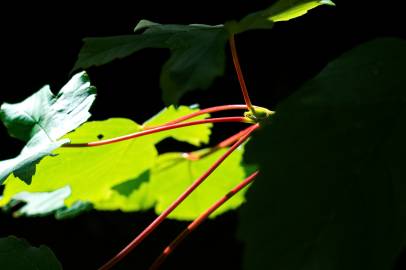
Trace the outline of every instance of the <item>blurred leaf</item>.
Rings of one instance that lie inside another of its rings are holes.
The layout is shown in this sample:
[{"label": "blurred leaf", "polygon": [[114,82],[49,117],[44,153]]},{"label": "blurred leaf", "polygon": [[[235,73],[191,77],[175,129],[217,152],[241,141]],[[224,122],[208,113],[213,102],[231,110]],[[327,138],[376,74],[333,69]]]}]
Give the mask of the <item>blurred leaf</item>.
[{"label": "blurred leaf", "polygon": [[9,236],[4,238],[0,238],[0,268],[3,270],[58,270],[63,268],[52,251],[46,246],[42,245],[38,248],[30,246],[28,242],[23,239],[19,239],[13,236]]},{"label": "blurred leaf", "polygon": [[145,48],[169,48],[171,51],[171,56],[163,67],[161,75],[161,86],[163,90],[163,100],[168,105],[173,104],[177,104],[180,97],[185,93],[191,90],[208,88],[211,84],[215,77],[221,76],[224,72],[225,60],[224,48],[228,37],[227,33],[222,26],[213,26],[197,24],[189,25],[163,25],[145,20],[141,20],[134,30],[143,32],[135,35],[97,38],[88,38],[84,39],[85,43],[80,52],[77,61],[73,70],[101,65],[109,62],[115,59],[125,57]]},{"label": "blurred leaf", "polygon": [[17,177],[29,184],[31,183],[32,176],[35,172],[35,165],[43,158],[50,155],[53,150],[70,141],[64,140],[56,141],[61,137],[76,128],[90,117],[89,109],[95,98],[95,88],[90,85],[89,79],[85,71],[75,75],[59,92],[55,97],[48,86],[45,86],[40,90],[22,102],[15,104],[3,103],[0,109],[0,118],[7,128],[10,135],[24,141],[28,141],[26,145],[21,152],[16,158],[3,161],[0,162],[0,185],[12,172]]},{"label": "blurred leaf", "polygon": [[233,21],[226,24],[230,31],[235,33],[239,33],[244,32],[249,30],[260,29],[269,29],[273,27],[273,23],[281,21],[285,21],[296,18],[305,14],[310,10],[321,5],[334,5],[333,1],[327,0],[279,0],[266,9],[255,12],[247,15],[242,20],[238,22]]},{"label": "blurred leaf", "polygon": [[[197,144],[208,141],[210,133],[211,123],[167,131],[117,143],[97,147],[59,148],[54,153],[55,157],[47,157],[38,165],[33,184],[28,185],[11,176],[7,180],[3,196],[0,200],[0,206],[5,206],[13,199],[21,199],[20,192],[26,192],[24,196],[38,196],[35,193],[50,192],[50,199],[53,192],[68,185],[71,189],[71,195],[63,198],[68,209],[60,210],[56,213],[57,217],[74,214],[76,210],[80,210],[83,205],[74,205],[78,202],[85,202],[93,204],[96,209],[115,210],[126,206],[118,205],[108,205],[102,202],[110,199],[117,191],[113,188],[128,181],[137,181],[142,174],[153,166],[157,154],[155,144],[167,137],[172,136],[180,140]],[[113,118],[103,121],[92,121],[86,123],[67,136],[75,143],[83,143],[97,140],[101,138],[106,139],[137,132],[143,130],[143,126],[152,125],[160,125],[170,117],[177,117],[197,111],[181,105],[178,109],[170,108],[162,111],[156,116],[141,126],[128,119],[120,118]],[[41,203],[31,206],[29,211],[23,211],[27,215],[34,212],[36,214],[46,214],[50,212],[47,205],[49,202],[45,200]],[[145,204],[142,209],[152,208],[154,204]],[[207,114],[197,117],[201,119],[210,116]],[[135,182],[136,186],[142,184]]]},{"label": "blurred leaf", "polygon": [[89,211],[93,209],[93,204],[89,202],[81,201],[76,201],[69,207],[65,207],[67,206],[58,209],[55,213],[55,218],[59,220],[73,218],[85,212]]},{"label": "blurred leaf", "polygon": [[24,215],[29,216],[36,216],[47,215],[52,213],[59,209],[64,207],[64,200],[71,195],[71,190],[69,186],[66,186],[51,192],[38,192],[32,193],[24,191],[14,195],[13,200],[27,203],[17,211],[15,212],[15,216],[20,216]]},{"label": "blurred leaf", "polygon": [[239,234],[246,244],[245,259],[245,269],[321,269],[340,270],[363,269],[376,270],[391,269],[395,256],[406,243],[406,173],[405,169],[406,135],[406,41],[397,39],[380,39],[362,45],[350,51],[331,63],[317,76],[278,106],[270,124],[257,133],[247,146],[246,162],[258,164],[261,172],[247,195],[247,202],[242,212]]}]

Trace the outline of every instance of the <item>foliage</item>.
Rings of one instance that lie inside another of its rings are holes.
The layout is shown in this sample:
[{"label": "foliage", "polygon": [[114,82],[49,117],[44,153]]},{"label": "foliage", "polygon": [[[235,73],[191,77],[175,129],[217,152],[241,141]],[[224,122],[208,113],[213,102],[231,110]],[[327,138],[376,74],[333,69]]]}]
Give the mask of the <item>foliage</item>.
[{"label": "foliage", "polygon": [[406,213],[406,193],[404,161],[406,130],[406,94],[404,90],[406,79],[403,73],[406,68],[406,41],[394,39],[380,39],[362,45],[350,51],[331,63],[318,75],[277,107],[272,123],[256,134],[247,147],[246,162],[260,165],[261,174],[248,193],[247,204],[243,209],[239,234],[246,244],[245,269],[391,269],[394,257],[405,243]]},{"label": "foliage", "polygon": [[0,118],[7,128],[11,136],[27,142],[20,155],[13,159],[6,160],[0,162],[0,185],[12,173],[30,185],[32,176],[35,172],[35,166],[43,157],[51,155],[51,152],[70,140],[64,139],[57,141],[58,139],[76,128],[90,117],[89,109],[95,98],[95,88],[91,86],[87,75],[83,71],[73,77],[59,92],[57,96],[53,96],[49,86],[45,86],[36,93],[22,102],[17,104],[10,104],[4,103],[0,109]]},{"label": "foliage", "polygon": [[22,239],[19,239],[13,236],[10,236],[5,238],[0,238],[0,264],[2,270],[25,270],[29,269],[44,270],[56,270],[63,269],[51,250],[47,247],[42,245],[38,248],[30,246],[28,242]]},{"label": "foliage", "polygon": [[[239,235],[246,245],[244,269],[390,269],[394,257],[406,243],[406,177],[403,167],[406,131],[406,96],[403,89],[406,82],[403,72],[406,68],[406,41],[387,38],[368,42],[346,53],[332,62],[294,94],[278,105],[275,114],[266,114],[270,119],[256,119],[254,109],[249,108],[244,117],[235,117],[233,121],[248,122],[262,128],[249,140],[245,154],[242,133],[226,144],[208,147],[212,124],[208,123],[157,132],[153,128],[167,128],[173,119],[192,114],[194,120],[214,120],[206,113],[195,115],[200,109],[178,105],[180,98],[189,91],[208,88],[216,78],[224,73],[226,44],[233,35],[256,29],[271,29],[276,22],[291,20],[320,5],[334,5],[330,0],[279,0],[265,9],[247,15],[240,20],[233,20],[214,26],[199,24],[184,25],[172,24],[165,25],[145,20],[138,22],[133,35],[86,39],[73,70],[106,64],[114,59],[126,57],[145,48],[167,48],[171,53],[161,72],[160,79],[164,102],[169,106],[141,125],[129,119],[119,118],[86,122],[90,115],[88,111],[96,95],[85,73],[79,73],[54,97],[47,86],[21,103],[1,105],[0,117],[12,136],[28,143],[17,158],[0,162],[0,183],[6,185],[0,205],[11,211],[18,201],[27,203],[13,214],[31,216],[53,214],[58,218],[72,217],[93,207],[99,210],[139,211],[154,208],[159,217],[149,226],[154,226],[167,217],[182,220],[195,219],[220,197],[227,193],[258,167],[259,176],[249,191],[241,216]],[[0,240],[0,260],[11,266],[21,263],[21,269],[32,268],[6,254],[29,253],[30,263],[44,263],[37,255],[49,257],[47,269],[61,268],[52,254],[47,248],[32,249],[23,241],[11,237]],[[183,191],[193,186],[195,180],[206,173],[233,148],[237,148],[184,203],[167,212]],[[189,153],[174,152],[159,154],[155,145],[167,137],[205,148]],[[149,135],[95,147],[90,143],[148,131],[153,130]],[[243,191],[221,207],[212,216],[240,206],[245,200]],[[122,256],[152,231],[147,227],[118,257]]]},{"label": "foliage", "polygon": [[182,25],[164,25],[142,19],[135,28],[135,34],[131,35],[84,39],[84,45],[79,54],[78,59],[73,70],[106,64],[117,58],[123,58],[145,48],[170,48],[171,56],[163,66],[160,79],[164,102],[168,105],[173,104],[178,104],[180,97],[188,91],[199,89],[207,89],[216,77],[223,75],[225,67],[225,48],[229,36],[235,34],[255,29],[272,28],[274,22],[283,21],[295,18],[304,14],[309,10],[323,4],[334,5],[330,0],[280,0],[264,10],[256,12],[245,17],[240,21],[229,21],[222,25],[213,26],[200,24]]}]

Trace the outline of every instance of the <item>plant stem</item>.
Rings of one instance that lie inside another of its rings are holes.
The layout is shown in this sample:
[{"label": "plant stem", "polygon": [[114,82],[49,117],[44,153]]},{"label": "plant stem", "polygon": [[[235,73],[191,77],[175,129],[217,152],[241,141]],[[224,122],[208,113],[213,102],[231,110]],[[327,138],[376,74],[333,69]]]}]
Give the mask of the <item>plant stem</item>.
[{"label": "plant stem", "polygon": [[180,233],[163,251],[160,256],[156,259],[149,269],[150,270],[157,270],[167,258],[180,243],[192,232],[204,221],[216,210],[226,202],[237,193],[253,181],[258,174],[258,171],[253,173],[230,191],[223,197],[211,206],[197,218],[193,222],[189,224],[187,228]]},{"label": "plant stem", "polygon": [[250,127],[247,128],[241,131],[222,141],[216,145],[212,147],[207,151],[203,153],[199,151],[184,153],[183,152],[183,156],[187,159],[192,160],[198,160],[216,152],[221,149],[229,146],[243,136],[250,128]]},{"label": "plant stem", "polygon": [[120,261],[146,238],[170,213],[197,188],[228,156],[249,137],[252,132],[259,127],[259,124],[253,124],[247,132],[224,153],[213,165],[190,186],[164,211],[146,228],[122,250],[105,264],[98,270],[106,270],[111,269],[114,265]]},{"label": "plant stem", "polygon": [[212,118],[181,123],[165,125],[133,133],[126,135],[104,140],[97,141],[85,143],[69,144],[64,145],[63,147],[91,147],[105,145],[118,142],[127,140],[151,134],[173,129],[185,127],[195,125],[210,123],[231,122],[242,122],[247,123],[247,119],[244,117],[222,117],[218,118]]},{"label": "plant stem", "polygon": [[255,110],[251,102],[248,92],[243,75],[239,61],[239,60],[236,48],[234,35],[231,35],[229,41],[232,57],[234,65],[237,75],[238,79],[245,102],[247,106],[250,111],[255,112]]},{"label": "plant stem", "polygon": [[[161,126],[174,124],[179,123],[184,121],[198,116],[203,114],[217,112],[228,110],[246,110],[248,106],[241,104],[232,104],[230,105],[224,105],[218,106],[202,109],[198,111],[192,113],[178,118],[166,123],[167,124],[159,125]],[[144,129],[148,129],[155,128],[154,126],[149,127],[144,125]]]}]

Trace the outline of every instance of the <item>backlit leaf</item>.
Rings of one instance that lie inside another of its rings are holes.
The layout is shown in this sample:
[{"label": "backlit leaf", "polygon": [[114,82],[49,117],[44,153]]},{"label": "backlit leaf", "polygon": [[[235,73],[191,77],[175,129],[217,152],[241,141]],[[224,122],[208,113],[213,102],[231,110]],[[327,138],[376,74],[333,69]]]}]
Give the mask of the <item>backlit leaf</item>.
[{"label": "backlit leaf", "polygon": [[333,1],[327,0],[280,0],[275,3],[266,9],[262,10],[249,14],[239,21],[240,22],[233,21],[226,23],[227,27],[232,32],[237,33],[241,33],[249,30],[258,29],[268,29],[272,28],[275,22],[284,21],[290,20],[306,14],[308,11],[321,5],[334,5]]},{"label": "backlit leaf", "polygon": [[[111,201],[111,196],[115,196],[116,191],[114,187],[129,181],[135,181],[135,186],[144,183],[140,177],[153,166],[157,154],[155,144],[167,137],[173,136],[174,138],[198,145],[207,141],[210,134],[211,123],[167,131],[117,143],[96,147],[60,148],[54,151],[55,157],[47,157],[38,165],[37,172],[34,176],[35,183],[28,185],[11,176],[7,180],[3,196],[0,200],[0,206],[4,206],[10,203],[10,200],[21,200],[21,192],[25,192],[25,197],[30,196],[38,197],[38,193],[48,192],[48,196],[57,190],[69,185],[71,192],[70,196],[63,198],[68,209],[63,205],[59,205],[64,209],[59,209],[56,213],[57,218],[68,215],[79,209],[77,203],[82,202],[91,203],[96,209],[113,210],[127,207],[120,204],[106,204],[105,201]],[[171,107],[161,112],[141,126],[131,120],[122,118],[113,118],[103,121],[92,121],[84,124],[73,132],[66,135],[75,143],[82,143],[115,137],[141,131],[146,127],[155,126],[165,123],[168,118],[178,117],[197,111],[183,105],[176,109]],[[28,203],[27,207],[34,208],[24,212],[27,216],[31,213],[40,214],[46,214],[54,211],[49,211],[46,200],[36,206]],[[141,203],[137,206],[141,209],[147,209],[153,207],[152,203]],[[208,114],[197,117],[198,120],[210,116]]]},{"label": "backlit leaf", "polygon": [[[161,213],[185,190],[199,177],[221,156],[228,150],[222,149],[199,160],[189,160],[184,158],[181,153],[169,153],[159,156],[157,161],[151,172],[151,178],[149,186],[149,194],[156,197],[156,204],[155,208],[157,213]],[[251,166],[245,169],[241,164],[243,151],[243,147],[239,147],[214,171],[204,183],[200,186],[180,205],[168,217],[183,220],[190,220],[195,218],[227,193],[247,176],[247,172],[253,172],[255,167]],[[244,191],[237,194],[225,204],[218,209],[212,216],[216,216],[229,210],[234,209],[241,205],[244,201]]]}]

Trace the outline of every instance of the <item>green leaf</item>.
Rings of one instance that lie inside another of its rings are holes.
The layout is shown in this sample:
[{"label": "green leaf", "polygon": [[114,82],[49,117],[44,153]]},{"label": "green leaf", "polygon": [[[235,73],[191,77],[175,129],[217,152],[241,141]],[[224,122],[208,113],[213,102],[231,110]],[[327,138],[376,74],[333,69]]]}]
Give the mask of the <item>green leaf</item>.
[{"label": "green leaf", "polygon": [[215,78],[223,75],[225,67],[225,48],[229,35],[256,29],[267,29],[272,28],[274,22],[290,20],[304,14],[309,10],[323,4],[334,5],[331,0],[280,0],[268,8],[248,15],[238,22],[234,21],[229,21],[222,25],[213,26],[200,24],[180,25],[170,24],[164,25],[146,20],[141,20],[134,29],[137,34],[131,35],[84,39],[84,45],[81,50],[73,70],[106,64],[114,60],[126,57],[145,48],[168,48],[171,52],[171,56],[163,66],[160,78],[160,82],[163,93],[163,100],[167,105],[178,104],[180,98],[187,92],[198,89],[206,89],[211,85]]},{"label": "green leaf", "polygon": [[[151,172],[151,177],[149,187],[149,193],[156,198],[156,204],[155,209],[157,213],[161,213],[185,190],[199,177],[219,158],[228,150],[222,149],[199,160],[189,160],[184,158],[181,153],[169,153],[159,156],[157,161]],[[244,147],[239,147],[214,171],[204,183],[200,186],[180,205],[168,217],[180,220],[193,220],[245,178],[247,174],[254,171],[254,165],[244,168],[241,163]],[[244,190],[236,195],[212,214],[213,217],[240,206],[244,201]]]},{"label": "green leaf", "polygon": [[392,269],[393,260],[406,241],[406,173],[404,165],[406,148],[406,78],[404,74],[406,67],[406,41],[397,39],[380,39],[361,45],[332,62],[316,77],[303,86],[300,90],[279,105],[270,125],[258,132],[247,146],[246,162],[258,164],[261,172],[247,195],[247,202],[242,212],[239,234],[246,244],[245,259],[245,269],[328,269],[332,270],[351,269]]},{"label": "green leaf", "polygon": [[[109,196],[111,192],[110,188],[114,185],[135,178],[143,171],[150,168],[157,153],[153,143],[148,137],[142,137],[133,140],[129,140],[118,143],[97,147],[81,148],[60,148],[54,151],[56,157],[46,157],[37,167],[37,172],[33,178],[33,183],[29,186],[11,177],[7,180],[2,202],[6,202],[19,191],[39,192],[53,191],[68,185],[72,188],[72,194],[64,201],[69,208],[75,201],[88,201],[94,203],[97,208],[97,202]],[[141,126],[128,119],[118,118],[114,118],[103,121],[94,121],[86,123],[68,135],[74,144],[98,140],[98,138],[108,139],[142,130]]]},{"label": "green leaf", "polygon": [[29,184],[35,171],[35,165],[44,157],[50,155],[53,150],[68,142],[66,139],[57,141],[62,136],[76,128],[90,117],[89,109],[95,98],[95,88],[91,86],[87,75],[84,71],[73,77],[59,92],[55,97],[48,86],[45,86],[40,90],[22,102],[15,104],[3,103],[0,109],[0,118],[7,128],[10,135],[14,137],[27,142],[20,155],[13,159],[6,160],[0,162],[0,185],[12,173],[24,181]]},{"label": "green leaf", "polygon": [[[75,203],[82,202],[93,204],[96,209],[115,210],[126,206],[118,205],[108,205],[102,202],[111,200],[111,196],[115,196],[116,191],[114,187],[129,181],[137,181],[143,173],[151,168],[157,155],[155,144],[167,137],[173,136],[174,138],[199,145],[203,142],[207,142],[212,124],[205,124],[167,131],[117,143],[97,147],[75,148],[60,148],[54,151],[55,157],[47,157],[38,165],[37,172],[34,176],[34,182],[29,186],[11,176],[7,179],[3,196],[0,200],[0,206],[5,206],[21,192],[28,192],[32,197],[38,192],[53,192],[68,185],[71,189],[71,195],[63,199],[68,209],[59,209],[56,213],[56,217],[62,217],[66,213],[69,217],[71,211],[80,210],[83,205],[75,205]],[[83,143],[97,140],[101,138],[106,139],[141,131],[144,126],[159,125],[164,123],[169,117],[178,117],[197,111],[181,105],[178,109],[170,108],[164,110],[141,126],[128,119],[118,118],[113,118],[103,121],[97,121],[87,122],[73,132],[66,135],[75,143]],[[33,205],[35,214],[46,214],[50,212],[46,204],[48,203],[45,199],[42,204]],[[153,207],[153,204],[143,204],[139,209],[147,209]],[[210,116],[206,114],[198,117],[200,119]],[[30,211],[23,213],[29,215]],[[88,209],[87,205],[84,209]]]},{"label": "green leaf", "polygon": [[260,29],[268,29],[272,28],[275,22],[283,21],[287,21],[301,16],[307,13],[308,11],[321,5],[334,5],[333,1],[327,0],[280,0],[275,3],[266,9],[255,12],[247,15],[241,21],[237,22],[235,21],[227,22],[226,25],[230,32],[235,33],[241,33],[249,30]]},{"label": "green leaf", "polygon": [[84,39],[85,43],[81,50],[77,61],[73,69],[83,68],[87,68],[94,65],[98,66],[109,62],[117,58],[122,58],[130,55],[144,48],[169,48],[171,51],[171,56],[163,67],[161,75],[161,85],[163,92],[163,99],[167,105],[173,104],[177,104],[180,97],[186,92],[197,89],[207,89],[215,78],[224,74],[225,58],[224,48],[228,37],[228,34],[222,26],[213,26],[197,24],[187,25],[163,25],[143,20],[136,26],[135,30],[144,32],[128,36],[107,37],[101,38],[88,38]]},{"label": "green leaf", "polygon": [[40,270],[58,270],[63,268],[52,251],[46,246],[42,245],[38,248],[30,246],[28,242],[23,239],[19,239],[13,236],[9,236],[4,238],[0,238],[0,265],[2,270],[33,270],[31,269]]},{"label": "green leaf", "polygon": [[[159,156],[151,170],[143,173],[136,181],[131,180],[120,185],[114,187],[115,195],[103,202],[105,208],[119,208],[124,211],[145,210],[154,206],[157,214],[161,213],[185,190],[200,176],[222,155],[228,150],[222,149],[198,160],[192,160],[186,159],[184,153],[167,153]],[[247,174],[254,171],[254,166],[242,166],[241,161],[244,150],[241,146],[227,158],[220,167],[213,172],[206,181],[193,192],[174,212],[169,215],[169,218],[181,220],[193,220],[245,178]],[[212,216],[213,217],[240,206],[244,201],[244,191],[236,195],[228,202],[217,210]],[[203,149],[202,152],[208,151],[208,149]]]},{"label": "green leaf", "polygon": [[13,214],[16,216],[24,216],[22,215],[31,216],[38,216],[47,215],[53,213],[57,210],[64,207],[64,200],[71,195],[71,190],[69,186],[66,186],[51,192],[38,192],[32,193],[25,191],[15,194],[13,197],[11,204],[15,201],[20,202],[25,202],[26,204]]},{"label": "green leaf", "polygon": [[[160,137],[163,139],[169,136],[179,141],[187,142],[193,145],[197,146],[201,146],[201,144],[208,144],[210,137],[212,124],[210,122],[209,124],[205,124],[186,127],[174,130],[164,132],[154,135],[157,139]],[[198,107],[194,106],[186,107],[188,106],[180,106],[176,108],[172,105],[171,105],[160,112],[149,120],[144,123],[143,127],[148,127],[161,125],[185,115],[198,111]],[[189,121],[205,119],[209,117],[209,114],[203,114],[192,119]]]},{"label": "green leaf", "polygon": [[80,201],[76,201],[69,207],[65,207],[67,206],[58,209],[55,213],[55,218],[59,220],[73,218],[85,212],[89,211],[93,209],[93,204],[89,202]]}]

